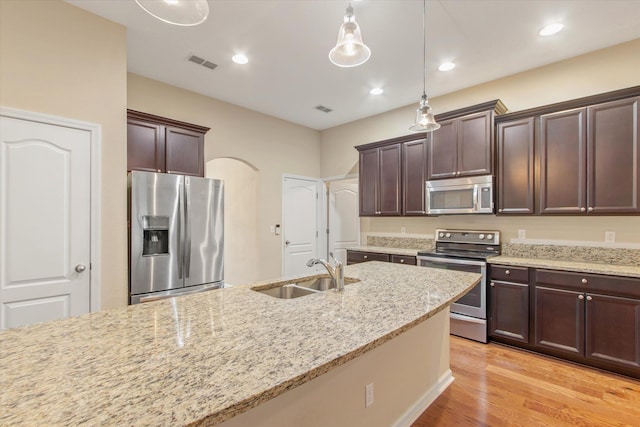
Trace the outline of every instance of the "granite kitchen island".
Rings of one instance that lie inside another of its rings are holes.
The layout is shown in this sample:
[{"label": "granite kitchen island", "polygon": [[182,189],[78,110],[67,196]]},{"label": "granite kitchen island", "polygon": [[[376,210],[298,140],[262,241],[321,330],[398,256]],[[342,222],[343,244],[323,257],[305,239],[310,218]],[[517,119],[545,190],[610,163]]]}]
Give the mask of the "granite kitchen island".
[{"label": "granite kitchen island", "polygon": [[[284,301],[255,291],[250,288],[276,285],[279,281],[263,282],[163,300],[0,332],[0,425],[143,425],[166,426],[197,425],[250,425],[252,419],[260,419],[260,425],[340,425],[340,420],[349,420],[348,425],[401,425],[451,383],[448,353],[448,305],[475,285],[480,275],[379,262],[371,262],[345,267],[345,277],[361,280],[347,285],[344,293],[329,291]],[[372,381],[375,385],[375,403],[365,409],[364,386]],[[310,407],[306,399],[312,397],[317,404]]]}]

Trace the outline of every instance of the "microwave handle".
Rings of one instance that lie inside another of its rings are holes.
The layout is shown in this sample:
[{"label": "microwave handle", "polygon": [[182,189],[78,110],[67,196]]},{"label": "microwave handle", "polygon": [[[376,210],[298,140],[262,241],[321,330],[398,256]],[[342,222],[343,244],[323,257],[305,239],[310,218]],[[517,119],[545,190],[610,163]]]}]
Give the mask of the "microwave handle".
[{"label": "microwave handle", "polygon": [[482,192],[478,191],[479,186],[474,184],[473,189],[474,211],[474,212],[478,212],[479,207],[481,204],[479,199]]}]

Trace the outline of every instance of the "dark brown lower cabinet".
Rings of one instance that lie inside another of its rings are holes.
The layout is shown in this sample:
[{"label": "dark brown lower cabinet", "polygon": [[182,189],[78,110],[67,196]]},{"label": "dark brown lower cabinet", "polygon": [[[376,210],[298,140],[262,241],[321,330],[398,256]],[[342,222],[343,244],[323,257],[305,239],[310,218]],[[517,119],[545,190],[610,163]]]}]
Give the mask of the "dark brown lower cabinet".
[{"label": "dark brown lower cabinet", "polygon": [[391,255],[391,262],[393,263],[397,263],[409,265],[417,265],[417,259],[415,256],[395,255]]},{"label": "dark brown lower cabinet", "polygon": [[593,360],[626,366],[633,369],[640,370],[640,299],[607,296],[593,293],[586,293],[586,357]]},{"label": "dark brown lower cabinet", "polygon": [[535,286],[535,307],[534,322],[535,336],[534,345],[543,348],[547,348],[562,353],[574,355],[584,355],[584,296],[581,292],[537,286]]},{"label": "dark brown lower cabinet", "polygon": [[518,342],[529,343],[529,287],[528,283],[516,283],[497,281],[491,280],[489,293],[490,297],[489,305],[490,309],[489,318],[490,336],[495,337],[500,337]]},{"label": "dark brown lower cabinet", "polygon": [[533,349],[586,364],[640,378],[640,279],[590,274],[584,274],[540,269],[536,271],[533,289],[533,324],[534,332]]},{"label": "dark brown lower cabinet", "polygon": [[347,250],[347,265],[355,264],[370,261],[378,261],[389,262],[390,258],[389,254],[380,253],[372,252],[359,251]]}]

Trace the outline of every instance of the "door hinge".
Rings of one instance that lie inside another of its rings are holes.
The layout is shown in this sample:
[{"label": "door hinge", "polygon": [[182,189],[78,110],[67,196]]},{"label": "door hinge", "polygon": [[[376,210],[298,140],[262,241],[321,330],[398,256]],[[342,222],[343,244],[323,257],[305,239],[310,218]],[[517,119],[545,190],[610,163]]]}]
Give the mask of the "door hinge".
[{"label": "door hinge", "polygon": [[326,232],[326,234],[330,234],[330,231],[327,227]]},{"label": "door hinge", "polygon": [[319,235],[318,231],[317,230],[316,233],[316,239]]}]

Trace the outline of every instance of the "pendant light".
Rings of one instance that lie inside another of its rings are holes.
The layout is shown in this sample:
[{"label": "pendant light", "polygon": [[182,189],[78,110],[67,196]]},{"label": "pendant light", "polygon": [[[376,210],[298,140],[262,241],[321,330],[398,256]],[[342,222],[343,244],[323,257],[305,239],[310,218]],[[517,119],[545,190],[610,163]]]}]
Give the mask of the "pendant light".
[{"label": "pendant light", "polygon": [[207,0],[135,0],[138,5],[149,14],[162,21],[170,24],[182,26],[194,26],[203,22],[207,19],[209,12],[209,8]]},{"label": "pendant light", "polygon": [[429,105],[426,93],[426,0],[423,0],[423,41],[424,45],[423,54],[423,92],[419,106],[416,111],[416,116],[414,124],[409,129],[410,131],[417,132],[428,132],[436,130],[440,128],[440,126],[435,120],[432,109]]},{"label": "pendant light", "polygon": [[368,60],[371,54],[370,50],[363,42],[359,26],[355,20],[354,10],[350,3],[349,3],[343,23],[340,27],[336,45],[329,53],[329,58],[332,63],[341,67],[354,67],[362,64]]}]

